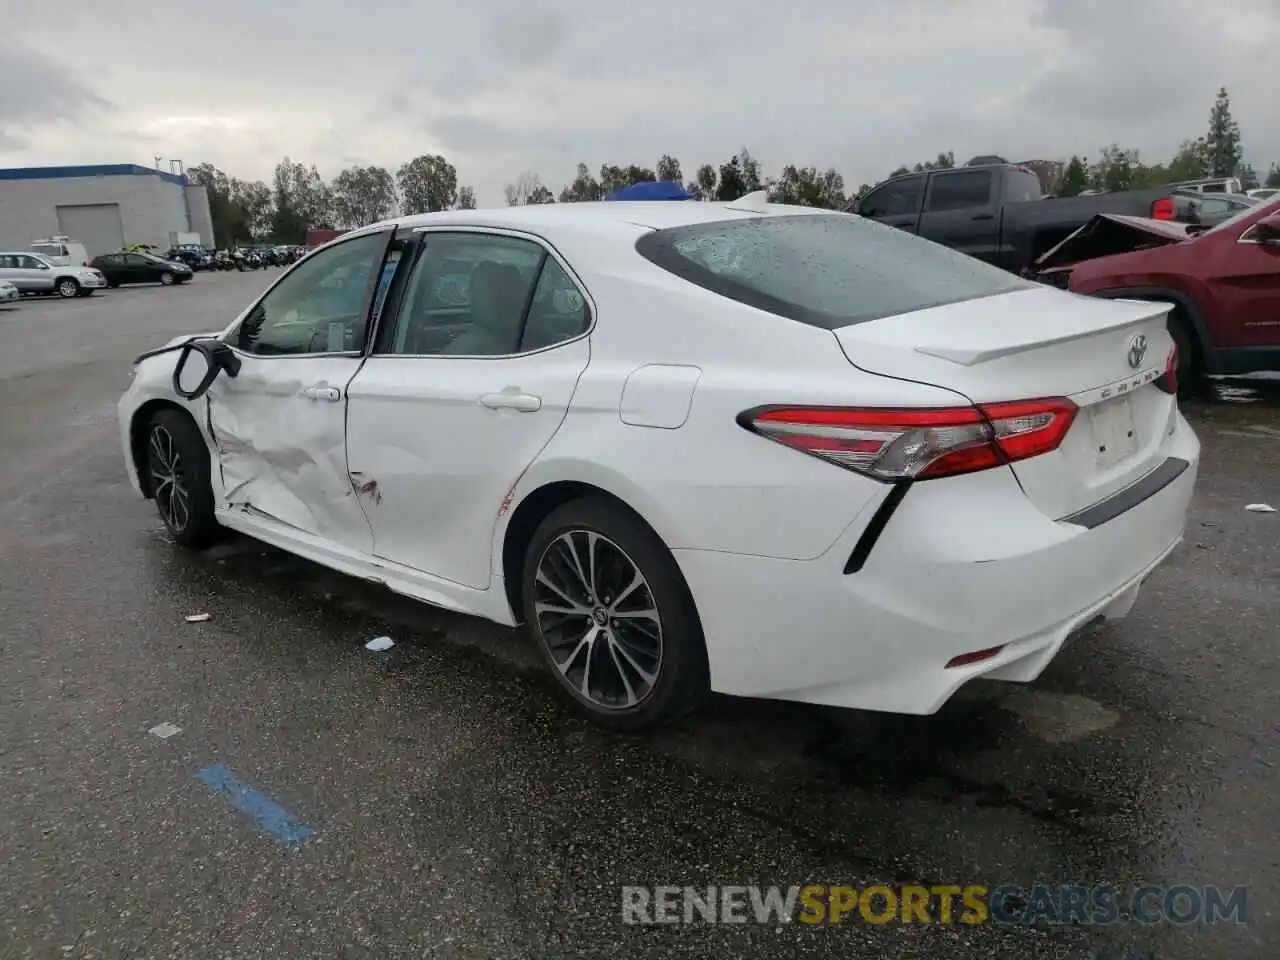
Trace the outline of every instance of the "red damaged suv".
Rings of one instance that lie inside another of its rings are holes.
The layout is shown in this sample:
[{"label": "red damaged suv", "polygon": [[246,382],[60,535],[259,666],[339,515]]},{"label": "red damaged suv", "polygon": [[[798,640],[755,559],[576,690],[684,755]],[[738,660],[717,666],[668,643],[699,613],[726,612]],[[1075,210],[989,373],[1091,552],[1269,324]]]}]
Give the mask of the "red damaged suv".
[{"label": "red damaged suv", "polygon": [[1166,301],[1175,304],[1168,323],[1179,350],[1178,379],[1184,390],[1199,381],[1201,373],[1233,375],[1265,370],[1280,370],[1280,199],[1248,209],[1208,230],[1162,220],[1103,215],[1040,259],[1038,277],[1078,293],[1102,297]]}]

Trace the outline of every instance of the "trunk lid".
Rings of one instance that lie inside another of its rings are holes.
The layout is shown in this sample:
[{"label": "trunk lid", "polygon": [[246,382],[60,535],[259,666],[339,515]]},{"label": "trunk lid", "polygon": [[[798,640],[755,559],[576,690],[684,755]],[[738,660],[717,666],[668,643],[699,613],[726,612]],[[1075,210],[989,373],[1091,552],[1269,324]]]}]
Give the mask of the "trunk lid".
[{"label": "trunk lid", "polygon": [[[1172,343],[1165,321],[1171,304],[1080,297],[1042,287],[961,302],[848,326],[832,331],[850,362],[868,373],[945,387],[978,404],[1066,396],[1080,409],[1060,447],[1053,452],[1012,463],[1011,467],[1028,497],[1049,516],[1062,518],[1106,498],[1162,464],[1176,413],[1176,399],[1153,383],[1163,372]],[[1145,350],[1138,358],[1140,338],[1145,338]]]}]

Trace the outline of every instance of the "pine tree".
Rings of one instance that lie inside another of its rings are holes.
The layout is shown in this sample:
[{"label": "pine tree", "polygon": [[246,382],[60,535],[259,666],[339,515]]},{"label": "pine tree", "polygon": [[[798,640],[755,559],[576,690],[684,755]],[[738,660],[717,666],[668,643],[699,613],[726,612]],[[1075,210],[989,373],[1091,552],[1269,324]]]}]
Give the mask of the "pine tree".
[{"label": "pine tree", "polygon": [[1059,190],[1059,194],[1064,197],[1075,197],[1089,187],[1089,173],[1081,157],[1073,155],[1064,170]]},{"label": "pine tree", "polygon": [[1227,177],[1234,176],[1242,158],[1241,138],[1239,126],[1231,116],[1229,95],[1225,87],[1219,89],[1210,115],[1209,126],[1206,138],[1210,175],[1214,177]]}]

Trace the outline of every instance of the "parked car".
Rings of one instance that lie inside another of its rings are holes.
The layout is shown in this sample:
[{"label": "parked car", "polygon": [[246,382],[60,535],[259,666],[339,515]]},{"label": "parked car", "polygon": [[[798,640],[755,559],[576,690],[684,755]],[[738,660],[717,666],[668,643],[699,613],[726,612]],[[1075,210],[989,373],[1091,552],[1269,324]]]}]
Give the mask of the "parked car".
[{"label": "parked car", "polygon": [[1280,198],[1246,209],[1211,229],[1139,219],[1099,218],[1046,255],[1037,266],[1037,278],[1079,293],[1114,299],[1163,301],[1175,305],[1169,316],[1170,332],[1179,346],[1180,366],[1177,378],[1186,390],[1194,389],[1202,374],[1241,374],[1264,370],[1280,370]]},{"label": "parked car", "polygon": [[1274,187],[1266,187],[1262,188],[1257,188],[1247,191],[1247,195],[1263,200],[1267,200],[1272,199],[1280,195],[1280,188]]},{"label": "parked car", "polygon": [[90,266],[90,259],[84,244],[73,240],[65,236],[56,236],[48,239],[35,241],[31,246],[31,250],[43,256],[53,264],[61,266]]},{"label": "parked car", "polygon": [[1176,191],[1172,196],[1173,206],[1172,219],[1185,223],[1208,227],[1214,226],[1262,203],[1262,199],[1243,194],[1185,194]]},{"label": "parked car", "polygon": [[96,269],[75,265],[58,265],[39,254],[22,251],[0,252],[0,280],[11,282],[22,294],[45,295],[57,294],[65,298],[86,297],[107,285],[104,276]]},{"label": "parked car", "polygon": [[901,175],[879,185],[860,201],[854,201],[847,210],[942,244],[999,267],[1018,272],[1100,212],[1151,216],[1155,204],[1169,195],[1168,187],[1044,200],[1038,176],[1028,168],[1011,164],[995,164],[987,166],[969,166]]},{"label": "parked car", "polygon": [[91,263],[103,273],[109,286],[116,287],[127,284],[154,283],[169,285],[185,283],[192,278],[193,270],[185,264],[167,260],[150,253],[121,253],[98,256]]},{"label": "parked car", "polygon": [[201,244],[184,244],[169,249],[164,255],[163,259],[186,264],[194,271],[204,268],[210,255]]},{"label": "parked car", "polygon": [[881,224],[831,211],[773,205],[756,193],[733,203],[581,203],[417,215],[352,231],[293,266],[219,333],[178,339],[139,358],[118,412],[127,473],[181,545],[200,547],[227,527],[416,598],[511,625],[524,620],[556,684],[594,720],[634,730],[678,716],[711,690],[903,713],[932,713],[969,679],[1033,680],[1080,627],[1128,612],[1143,580],[1181,540],[1199,459],[1199,442],[1176,406],[1166,305],[1076,298]]},{"label": "parked car", "polygon": [[16,286],[6,280],[0,280],[0,305],[11,305],[19,301],[21,297],[21,293]]}]

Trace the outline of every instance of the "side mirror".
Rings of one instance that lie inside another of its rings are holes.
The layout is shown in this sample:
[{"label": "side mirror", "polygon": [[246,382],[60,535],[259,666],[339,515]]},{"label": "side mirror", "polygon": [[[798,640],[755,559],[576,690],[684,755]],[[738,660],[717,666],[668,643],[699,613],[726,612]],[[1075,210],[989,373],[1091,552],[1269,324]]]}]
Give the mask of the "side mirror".
[{"label": "side mirror", "polygon": [[172,383],[175,393],[187,400],[197,399],[207,391],[220,372],[225,370],[227,375],[234,378],[240,370],[241,361],[227,344],[213,340],[194,340],[183,345],[174,369]]}]

